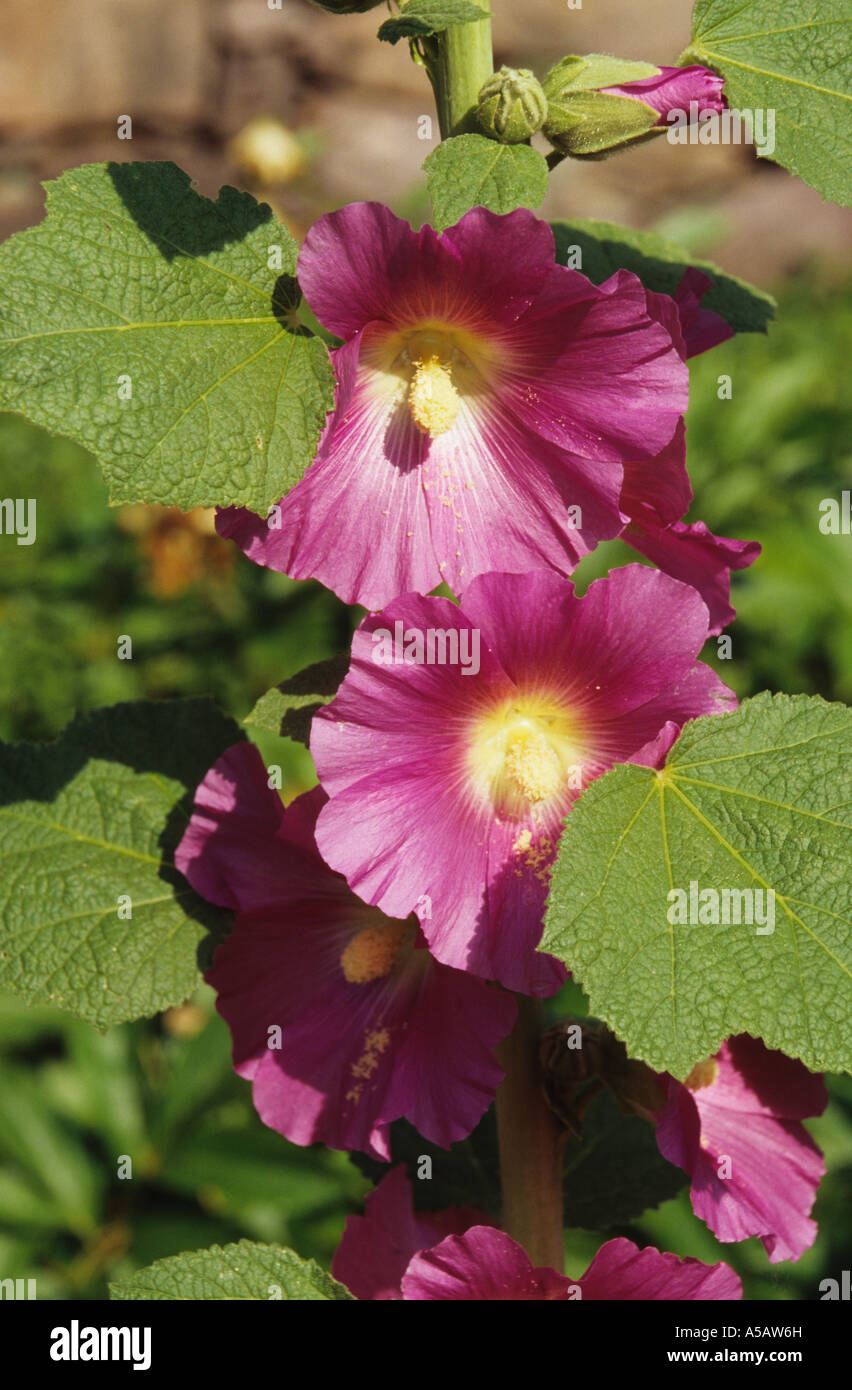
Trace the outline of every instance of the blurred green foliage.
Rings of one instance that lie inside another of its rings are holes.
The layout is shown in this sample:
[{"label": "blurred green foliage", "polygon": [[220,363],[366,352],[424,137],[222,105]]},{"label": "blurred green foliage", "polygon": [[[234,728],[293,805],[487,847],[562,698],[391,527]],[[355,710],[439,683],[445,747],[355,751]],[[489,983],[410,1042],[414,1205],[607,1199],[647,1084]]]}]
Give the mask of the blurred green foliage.
[{"label": "blurred green foliage", "polygon": [[249,1087],[231,1071],[229,1033],[212,1008],[212,992],[204,986],[193,1001],[153,1022],[128,1024],[101,1035],[87,1025],[51,1009],[30,1009],[5,995],[0,1000],[0,1278],[37,1278],[37,1298],[106,1299],[108,1284],[161,1257],[246,1237],[288,1245],[328,1266],[340,1235],[345,1212],[357,1208],[368,1185],[345,1155],[322,1149],[299,1150],[262,1125],[251,1107]]},{"label": "blurred green foliage", "polygon": [[[249,1086],[231,1072],[227,1031],[204,988],[190,1004],[157,1020],[126,1025],[103,1036],[62,1014],[0,997],[0,1278],[37,1277],[39,1298],[104,1298],[108,1282],[160,1257],[245,1236],[288,1244],[328,1265],[348,1211],[358,1210],[367,1184],[345,1156],[318,1148],[302,1151],[264,1128],[252,1109]],[[314,583],[296,584],[181,531],[194,563],[164,597],[169,535],[110,508],[96,466],[81,449],[8,416],[0,418],[0,496],[37,499],[37,541],[30,547],[0,535],[0,737],[53,738],[76,710],[133,698],[212,694],[227,712],[243,719],[263,691],[306,665],[344,649],[357,616]],[[814,271],[785,287],[769,336],[737,339],[694,361],[688,449],[696,500],[692,515],[722,533],[761,540],[764,555],[751,570],[734,578],[733,660],[717,661],[715,639],[705,654],[741,696],[766,688],[813,692],[852,703],[852,538],[819,533],[819,501],[852,486],[848,393],[845,386],[852,324],[852,289]],[[817,1298],[819,1279],[852,1267],[852,1080],[834,1078],[828,1114],[808,1125],[825,1150],[830,1170],[818,1197],[819,1242],[795,1265],[770,1266],[758,1240],[722,1248],[693,1215],[685,1192],[620,1233],[710,1261],[725,1258],[744,1275],[748,1298]],[[300,746],[261,732],[255,736],[267,761],[281,763],[289,796],[313,781],[310,758]],[[568,1272],[579,1274],[601,1241],[592,1234],[571,1231],[567,1236]],[[636,554],[613,542],[582,564],[581,583]],[[571,987],[550,1005],[551,1016],[585,1011],[579,989]],[[133,660],[117,659],[117,638],[126,633],[133,639]],[[717,376],[732,376],[732,400],[717,398]],[[119,1177],[123,1155],[132,1158],[132,1179]]]}]

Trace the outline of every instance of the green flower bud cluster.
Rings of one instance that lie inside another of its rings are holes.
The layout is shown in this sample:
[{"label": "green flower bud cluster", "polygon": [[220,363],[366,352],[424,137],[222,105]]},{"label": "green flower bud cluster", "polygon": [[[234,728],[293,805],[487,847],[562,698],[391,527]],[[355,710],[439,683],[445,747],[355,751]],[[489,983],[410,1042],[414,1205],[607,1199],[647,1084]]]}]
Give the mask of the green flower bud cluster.
[{"label": "green flower bud cluster", "polygon": [[542,127],[547,115],[547,101],[541,85],[530,70],[503,66],[486,81],[479,93],[476,118],[483,133],[504,143],[512,144],[526,141]]},{"label": "green flower bud cluster", "polygon": [[554,66],[541,83],[529,69],[515,69],[503,66],[488,79],[479,92],[476,114],[479,130],[488,137],[507,144],[528,142],[539,130],[560,153],[581,157],[600,157],[613,150],[647,136],[658,126],[658,115],[648,104],[635,99],[606,93],[599,89],[617,86],[655,76],[660,69],[652,64],[630,61],[599,54],[569,55]]},{"label": "green flower bud cluster", "polygon": [[570,55],[560,61],[545,77],[543,87],[548,102],[547,115],[543,128],[545,136],[561,153],[579,157],[598,157],[651,134],[658,122],[658,113],[643,101],[603,92],[599,88],[620,85],[655,76],[660,70],[654,65],[593,54],[582,56]]}]

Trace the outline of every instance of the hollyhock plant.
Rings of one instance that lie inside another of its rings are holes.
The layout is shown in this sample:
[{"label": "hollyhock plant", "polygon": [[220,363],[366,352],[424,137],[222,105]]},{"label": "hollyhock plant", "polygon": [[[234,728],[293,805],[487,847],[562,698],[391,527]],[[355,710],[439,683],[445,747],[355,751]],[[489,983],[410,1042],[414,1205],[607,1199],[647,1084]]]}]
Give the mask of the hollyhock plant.
[{"label": "hollyhock plant", "polygon": [[417,232],[382,205],[363,202],[326,215],[310,229],[299,257],[299,280],[316,317],[345,344],[334,352],[337,399],[313,465],[267,520],[237,507],[221,511],[216,525],[255,561],[298,578],[316,577],[346,601],[378,608],[402,592],[427,592],[445,580],[456,592],[482,571],[552,568],[566,575],[601,540],[615,536],[625,523],[618,506],[625,459],[650,459],[669,443],[687,405],[688,375],[677,307],[668,296],[647,292],[635,275],[622,270],[597,287],[578,271],[557,265],[550,226],[522,208],[502,217],[476,207],[440,236],[427,225]]},{"label": "hollyhock plant", "polygon": [[667,1105],[657,1118],[657,1143],[663,1155],[691,1175],[692,1208],[723,1243],[759,1235],[772,1263],[798,1259],[813,1243],[818,1229],[809,1216],[825,1166],[819,1149],[801,1123],[802,1119],[823,1113],[828,1098],[822,1078],[809,1072],[800,1062],[768,1048],[759,1040],[743,1034],[728,1040],[714,1057],[696,1067],[684,1083],[667,1076]]},{"label": "hollyhock plant", "polygon": [[[425,901],[422,928],[437,959],[519,991],[542,996],[554,992],[565,976],[563,967],[535,949],[563,818],[586,784],[617,763],[642,758],[667,724],[679,729],[687,719],[731,708],[735,697],[697,656],[708,634],[708,610],[694,590],[656,571],[631,564],[592,584],[584,598],[577,598],[571,581],[549,572],[480,576],[465,590],[459,607],[445,599],[407,595],[362,623],[353,640],[351,668],[335,698],[313,718],[311,746],[322,784],[331,798],[318,817],[317,842],[324,857],[365,900],[400,918]],[[432,665],[422,639],[440,632],[444,649]],[[390,653],[385,646],[392,631],[409,642]],[[460,663],[457,656],[476,651],[476,662]]]},{"label": "hollyhock plant", "polygon": [[333,1275],[361,1300],[571,1301],[684,1300],[737,1300],[743,1296],[739,1278],[724,1262],[713,1266],[647,1248],[640,1250],[633,1242],[619,1237],[604,1243],[581,1278],[573,1280],[549,1268],[536,1268],[521,1245],[470,1211],[456,1208],[434,1213],[416,1213],[413,1208],[411,1186],[403,1166],[393,1169],[367,1199],[365,1217],[349,1217],[332,1266]]},{"label": "hollyhock plant", "polygon": [[623,97],[642,102],[658,113],[658,125],[667,125],[670,112],[690,112],[691,102],[697,102],[700,114],[710,112],[719,113],[727,106],[723,94],[724,79],[710,70],[698,65],[685,67],[660,67],[656,75],[618,85],[599,88],[604,94]]},{"label": "hollyhock plant", "polygon": [[229,749],[209,772],[196,792],[195,809],[175,857],[179,868],[204,898],[237,911],[236,923],[205,978],[218,991],[217,1006],[232,1032],[235,1069],[253,1083],[254,1104],[265,1123],[299,1145],[321,1141],[334,1148],[362,1148],[378,1158],[389,1158],[388,1126],[403,1115],[441,1147],[467,1136],[491,1102],[502,1074],[491,1049],[512,1027],[516,1007],[511,997],[431,958],[414,917],[395,921],[359,900],[317,854],[313,828],[326,796],[318,787],[285,807],[270,785],[257,749],[243,742]]}]

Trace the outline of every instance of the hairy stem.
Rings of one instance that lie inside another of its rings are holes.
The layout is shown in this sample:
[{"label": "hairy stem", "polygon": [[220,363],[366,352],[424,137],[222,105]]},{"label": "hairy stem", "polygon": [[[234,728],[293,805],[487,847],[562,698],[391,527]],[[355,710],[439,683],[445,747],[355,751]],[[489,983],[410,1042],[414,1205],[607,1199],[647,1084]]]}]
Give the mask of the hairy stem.
[{"label": "hairy stem", "polygon": [[515,1027],[496,1052],[506,1075],[497,1092],[497,1118],[503,1204],[503,1229],[524,1247],[536,1267],[549,1267],[564,1272],[562,1177],[562,1160],[565,1132],[544,1099],[538,1051],[542,1027],[538,1002],[517,995],[518,1015]]},{"label": "hairy stem", "polygon": [[434,90],[442,139],[477,130],[474,113],[479,91],[493,70],[493,63],[490,0],[474,0],[487,16],[481,21],[454,26],[436,36],[434,61],[430,64],[430,75]]}]

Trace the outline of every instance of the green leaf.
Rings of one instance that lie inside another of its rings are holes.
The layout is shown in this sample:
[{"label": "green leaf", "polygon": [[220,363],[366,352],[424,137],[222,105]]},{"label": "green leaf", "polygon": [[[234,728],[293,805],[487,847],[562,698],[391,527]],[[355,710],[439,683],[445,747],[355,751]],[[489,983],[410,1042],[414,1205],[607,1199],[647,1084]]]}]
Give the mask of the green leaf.
[{"label": "green leaf", "polygon": [[281,736],[292,738],[308,746],[313,715],[333,698],[349,667],[349,654],[345,653],[312,664],[267,692],[260,698],[244,721],[248,725],[253,725]]},{"label": "green leaf", "polygon": [[312,1260],[304,1260],[285,1247],[243,1241],[161,1259],[127,1279],[109,1286],[112,1300],[169,1300],[173,1301],[254,1300],[340,1301],[352,1299],[352,1295]]},{"label": "green leaf", "polygon": [[[582,1137],[567,1135],[564,1157],[564,1225],[592,1230],[606,1230],[630,1220],[675,1195],[687,1181],[685,1174],[660,1156],[652,1126],[647,1121],[623,1113],[609,1093],[596,1096],[585,1113]],[[499,1219],[501,1200],[495,1116],[493,1106],[468,1139],[444,1151],[425,1140],[404,1120],[391,1125],[391,1164],[405,1163],[411,1180],[415,1209],[433,1211],[452,1206],[469,1206],[481,1209],[493,1219]],[[388,1166],[355,1152],[350,1156],[357,1167],[377,1184],[388,1171]],[[418,1178],[418,1168],[424,1155],[432,1159],[432,1178]]]},{"label": "green leaf", "polygon": [[[501,1199],[495,1111],[493,1105],[467,1139],[444,1150],[424,1139],[411,1124],[401,1119],[390,1126],[390,1163],[380,1162],[353,1150],[349,1158],[360,1171],[377,1185],[393,1165],[405,1163],[412,1185],[415,1210],[438,1211],[453,1206],[472,1206],[485,1212],[495,1219],[499,1217]],[[431,1158],[431,1178],[418,1178],[421,1157]]]},{"label": "green leaf", "polygon": [[657,76],[661,69],[654,64],[622,59],[604,54],[587,54],[583,55],[567,55],[551,68],[543,80],[543,84],[546,94],[555,96],[570,90],[577,92],[594,91],[604,87],[620,85]]},{"label": "green leaf", "polygon": [[[225,749],[244,736],[208,699],[120,705],[78,717],[55,742],[47,744],[0,744],[0,983],[31,1003],[56,1005],[102,1028],[180,1003],[195,987],[199,974],[199,950],[223,934],[228,915],[201,901],[171,864],[172,853],[186,826],[194,788]],[[119,918],[119,906],[124,912],[129,897],[133,917]]]},{"label": "green leaf", "polygon": [[775,111],[775,148],[770,156],[818,190],[824,196],[844,205],[852,201],[849,170],[852,159],[850,112],[852,69],[848,39],[849,14],[846,0],[750,0],[733,6],[730,0],[697,0],[693,13],[692,43],[678,61],[712,67],[724,75],[726,100],[733,109]]},{"label": "green leaf", "polygon": [[199,505],[244,505],[262,513],[300,479],[313,456],[334,391],[327,347],[297,322],[296,243],[266,205],[225,186],[214,203],[194,192],[189,177],[172,163],[83,165],[47,185],[47,214],[41,225],[13,236],[0,250],[0,409],[17,411],[53,432],[74,439],[98,457],[115,502],[146,501],[192,508]]},{"label": "green leaf", "polygon": [[[160,1180],[168,1188],[197,1198],[207,1208],[216,1212],[237,1211],[266,1204],[280,1215],[292,1216],[335,1203],[341,1196],[338,1175],[325,1168],[316,1150],[284,1151],[280,1135],[257,1124],[215,1130],[202,1116],[196,1128],[171,1149]],[[282,1164],[287,1159],[287,1182],[282,1182]]]},{"label": "green leaf", "polygon": [[548,169],[544,157],[526,144],[506,145],[477,134],[464,134],[444,140],[427,157],[423,166],[434,211],[434,226],[440,230],[452,225],[474,206],[481,206],[501,215],[519,207],[535,208],[541,204],[547,191]]},{"label": "green leaf", "polygon": [[[105,1177],[103,1171],[86,1149],[80,1137],[53,1114],[44,1101],[34,1090],[32,1075],[22,1068],[12,1068],[6,1062],[0,1081],[0,1154],[9,1156],[39,1183],[56,1211],[62,1226],[82,1236],[90,1235],[96,1228]],[[6,1182],[6,1196],[10,1192]]]},{"label": "green leaf", "polygon": [[[702,718],[687,725],[661,771],[623,764],[591,784],[567,818],[553,879],[542,946],[568,963],[588,994],[592,1013],[606,1021],[634,1056],[683,1078],[730,1035],[748,1032],[818,1071],[852,1068],[852,711],[813,697],[762,694],[731,714]],[[727,907],[730,924],[681,924],[668,919],[678,909],[670,890],[690,891],[761,889],[763,900],[749,899],[757,919],[765,920],[768,889],[774,892],[774,931],[734,919],[747,914],[743,899]]]},{"label": "green leaf", "polygon": [[[702,298],[702,306],[720,315],[738,332],[764,332],[774,313],[775,302],[770,295],[730,275],[711,262],[693,257],[688,251],[654,232],[638,231],[608,222],[593,220],[552,223],[556,243],[557,259],[561,264],[572,263],[597,285],[620,269],[632,270],[651,291],[673,295],[685,271],[691,267],[698,268],[714,280],[713,288]],[[580,247],[580,264],[568,253],[571,247]]]},{"label": "green leaf", "polygon": [[466,0],[408,0],[401,14],[384,21],[378,32],[379,39],[394,44],[403,39],[411,39],[432,35],[457,25],[478,21],[488,17],[480,7]]},{"label": "green leaf", "polygon": [[585,1114],[582,1139],[569,1134],[566,1144],[564,1164],[564,1222],[566,1226],[594,1230],[607,1230],[630,1221],[676,1195],[687,1182],[687,1175],[662,1157],[657,1146],[654,1128],[648,1121],[622,1112],[611,1095],[603,1093],[594,1098]]}]

